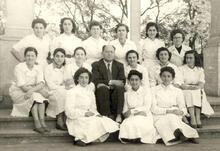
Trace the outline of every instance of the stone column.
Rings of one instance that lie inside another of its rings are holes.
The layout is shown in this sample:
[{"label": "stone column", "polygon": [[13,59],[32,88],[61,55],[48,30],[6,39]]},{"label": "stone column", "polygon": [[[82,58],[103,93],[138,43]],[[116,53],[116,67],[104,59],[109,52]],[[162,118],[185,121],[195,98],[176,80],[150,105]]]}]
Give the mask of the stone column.
[{"label": "stone column", "polygon": [[204,67],[206,79],[205,78],[206,82],[205,89],[207,93],[208,94],[212,96],[220,96],[220,10],[219,12],[220,5],[220,1],[218,0],[211,0],[211,34],[210,39],[209,39],[207,48],[204,51]]},{"label": "stone column", "polygon": [[11,54],[10,52],[12,48],[12,45],[22,38],[23,37],[31,32],[31,23],[33,19],[34,5],[34,0],[5,0],[6,2],[6,24],[5,35],[1,36],[0,37],[0,71],[1,69],[0,76],[0,96],[3,95],[8,95],[8,89],[11,84],[11,82],[13,78],[13,74],[14,66],[18,63]]}]

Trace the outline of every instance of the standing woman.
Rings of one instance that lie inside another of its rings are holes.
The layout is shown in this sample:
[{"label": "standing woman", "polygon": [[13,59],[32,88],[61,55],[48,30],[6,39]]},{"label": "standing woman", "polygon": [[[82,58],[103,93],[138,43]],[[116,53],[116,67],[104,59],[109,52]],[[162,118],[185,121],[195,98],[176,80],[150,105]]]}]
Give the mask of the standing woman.
[{"label": "standing woman", "polygon": [[215,113],[214,112],[206,98],[206,95],[204,89],[205,79],[204,70],[203,70],[201,62],[198,55],[196,51],[190,50],[185,53],[184,60],[184,65],[180,67],[180,71],[182,75],[183,79],[181,87],[184,93],[185,100],[187,107],[188,108],[191,120],[190,121],[191,126],[195,128],[201,128],[202,126],[200,114],[202,113],[208,116],[209,116]]},{"label": "standing woman", "polygon": [[87,53],[87,58],[86,62],[91,65],[92,63],[101,59],[102,57],[102,47],[107,44],[107,42],[101,38],[102,28],[101,24],[100,23],[96,21],[92,21],[89,26],[91,36],[83,42],[83,46],[85,49]]},{"label": "standing woman", "polygon": [[40,133],[49,132],[49,130],[46,125],[45,122],[45,101],[47,101],[47,99],[40,93],[41,91],[44,87],[44,80],[43,73],[42,69],[40,65],[36,65],[36,59],[38,54],[36,49],[32,47],[27,47],[24,52],[24,54],[25,62],[19,63],[15,68],[14,72],[16,80],[15,81],[9,89],[9,94],[11,97],[13,101],[13,108],[11,114],[12,116],[23,117],[28,117],[30,112],[31,112],[32,115],[34,120],[35,131]]},{"label": "standing woman", "polygon": [[24,50],[28,47],[33,47],[37,49],[38,55],[36,62],[43,66],[43,67],[47,65],[47,57],[49,52],[50,44],[50,39],[48,35],[45,35],[45,29],[47,25],[45,21],[42,19],[38,18],[33,20],[32,23],[33,34],[27,36],[22,39],[17,43],[13,46],[13,48],[11,52],[16,59],[20,62],[23,62],[25,59],[23,55],[24,54]]},{"label": "standing woman", "polygon": [[191,48],[183,44],[183,43],[185,39],[185,35],[182,30],[178,29],[176,29],[171,32],[171,39],[173,43],[173,45],[167,49],[169,49],[169,50],[172,54],[172,56],[170,62],[176,65],[176,66],[180,66],[183,65],[183,61],[185,52],[189,51],[190,49],[191,51]]},{"label": "standing woman", "polygon": [[67,116],[67,125],[69,134],[75,137],[74,143],[80,146],[84,146],[90,143],[95,142],[103,142],[108,138],[109,134],[118,130],[118,123],[115,122],[109,118],[102,116],[97,112],[96,103],[94,92],[87,88],[89,83],[91,82],[91,74],[88,70],[84,68],[79,68],[76,72],[74,76],[74,80],[76,84],[76,87],[68,91],[66,98],[65,112]]},{"label": "standing woman", "polygon": [[131,70],[128,75],[128,79],[131,86],[131,89],[126,92],[125,95],[125,100],[123,110],[123,112],[125,119],[120,126],[119,139],[123,142],[131,142],[138,139],[143,143],[149,143],[151,144],[156,143],[156,129],[154,128],[153,117],[151,113],[151,107],[152,103],[150,90],[148,88],[147,91],[142,86],[141,88],[142,73],[136,70]]},{"label": "standing woman", "polygon": [[159,29],[157,24],[153,22],[149,22],[146,26],[146,39],[143,40],[142,49],[142,62],[143,66],[144,66],[149,69],[149,67],[153,66],[157,64],[156,53],[157,49],[161,47],[164,47],[165,45],[163,41],[159,39]]},{"label": "standing woman", "polygon": [[110,42],[110,45],[112,45],[116,48],[115,51],[115,59],[120,62],[124,64],[124,65],[126,64],[126,60],[125,56],[127,52],[127,51],[132,50],[138,51],[137,50],[136,44],[132,41],[128,39],[127,40],[128,36],[129,29],[127,25],[123,24],[122,25],[121,23],[116,26],[115,31],[117,35],[117,39],[114,40]]},{"label": "standing woman", "polygon": [[182,91],[178,88],[174,87],[171,83],[171,82],[175,77],[175,71],[170,67],[163,67],[160,72],[160,76],[163,82],[163,83],[157,86],[152,89],[153,101],[152,110],[154,117],[154,124],[165,145],[172,145],[180,143],[187,140],[192,142],[193,143],[198,143],[196,139],[194,139],[199,137],[197,131],[186,124],[182,121],[183,116],[187,114],[187,112],[183,95]]},{"label": "standing woman", "polygon": [[[65,17],[66,18],[62,18],[60,22],[60,35],[54,39],[52,47],[52,50],[55,50],[57,48],[63,48],[66,52],[66,58],[67,64],[71,62],[72,59],[71,59],[74,52],[75,48],[81,46],[82,44],[82,43],[81,39],[77,38],[74,33],[75,33],[76,29],[76,26],[73,20],[73,19]],[[53,55],[53,52],[52,53]]]},{"label": "standing woman", "polygon": [[[141,81],[141,85],[142,87],[149,88],[150,87],[149,82],[149,77],[148,70],[144,67],[138,63],[139,57],[139,55],[137,51],[133,50],[129,50],[126,54],[126,60],[128,65],[126,66],[125,67],[125,74],[126,78],[127,78],[130,71],[132,70],[136,70],[142,74],[143,78]],[[130,87],[129,84],[129,83],[128,81],[126,86]]]},{"label": "standing woman", "polygon": [[64,115],[65,98],[66,92],[64,82],[64,75],[65,55],[65,50],[61,48],[58,48],[54,50],[53,57],[53,63],[52,63],[45,68],[45,70],[44,74],[47,87],[49,91],[50,96],[49,97],[49,104],[46,112],[48,116],[50,116],[54,118],[57,118],[57,122],[56,127],[57,129],[66,130],[65,123],[65,113]]}]

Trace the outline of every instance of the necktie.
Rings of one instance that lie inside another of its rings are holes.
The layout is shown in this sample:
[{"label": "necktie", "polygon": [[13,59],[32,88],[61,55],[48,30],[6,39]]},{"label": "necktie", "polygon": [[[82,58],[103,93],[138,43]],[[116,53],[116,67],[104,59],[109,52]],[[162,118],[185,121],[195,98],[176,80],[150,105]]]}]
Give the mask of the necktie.
[{"label": "necktie", "polygon": [[107,66],[108,79],[108,80],[112,80],[112,76],[110,68],[110,63],[108,63]]}]

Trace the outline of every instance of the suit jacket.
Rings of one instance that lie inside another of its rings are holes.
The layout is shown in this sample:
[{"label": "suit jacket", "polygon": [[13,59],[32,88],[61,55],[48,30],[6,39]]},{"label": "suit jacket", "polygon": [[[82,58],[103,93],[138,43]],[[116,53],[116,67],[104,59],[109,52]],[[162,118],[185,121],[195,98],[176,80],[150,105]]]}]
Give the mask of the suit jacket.
[{"label": "suit jacket", "polygon": [[[92,71],[93,81],[95,84],[96,85],[102,83],[108,85],[109,81],[108,78],[107,68],[103,59],[102,59],[98,61],[93,63],[92,66]],[[124,68],[123,64],[115,60],[113,60],[112,65],[111,74],[112,72],[112,80],[122,80],[125,84],[126,79],[125,77]]]}]

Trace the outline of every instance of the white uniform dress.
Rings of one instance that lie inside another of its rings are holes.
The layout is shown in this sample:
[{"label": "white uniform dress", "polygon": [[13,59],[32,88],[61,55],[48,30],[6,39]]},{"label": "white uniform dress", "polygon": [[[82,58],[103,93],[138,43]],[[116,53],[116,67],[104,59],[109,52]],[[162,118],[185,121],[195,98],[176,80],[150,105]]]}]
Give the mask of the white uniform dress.
[{"label": "white uniform dress", "polygon": [[29,115],[29,113],[34,102],[35,101],[39,103],[43,103],[43,101],[48,100],[39,93],[37,92],[33,92],[32,96],[28,99],[25,99],[24,97],[26,93],[19,87],[23,87],[22,86],[34,85],[38,84],[42,82],[44,83],[43,71],[41,66],[39,65],[34,65],[33,69],[31,70],[28,68],[26,62],[22,62],[24,63],[19,63],[19,64],[15,66],[14,74],[16,79],[13,83],[9,89],[9,94],[11,97],[13,101],[13,108],[11,114],[13,116],[28,117]]},{"label": "white uniform dress", "polygon": [[64,80],[64,67],[59,68],[55,68],[53,64],[51,64],[46,67],[44,72],[45,80],[50,96],[49,97],[49,103],[48,107],[46,111],[47,115],[52,117],[54,118],[60,113],[64,112],[65,101],[66,89],[65,91]]},{"label": "white uniform dress", "polygon": [[[140,74],[141,72],[143,77],[142,82],[142,86],[146,88],[149,88],[150,87],[149,80],[149,74],[147,68],[146,68],[139,64],[138,63],[136,69],[131,68],[131,66],[127,65],[125,68],[125,74],[126,78],[127,78],[130,71],[132,70],[136,70],[140,72]],[[126,85],[130,88],[128,81],[128,79]]]},{"label": "white uniform dress", "polygon": [[149,38],[147,38],[143,40],[142,49],[142,55],[141,53],[143,61],[142,64],[144,67],[148,68],[149,71],[149,68],[157,64],[158,62],[157,58],[156,57],[156,52],[158,48],[163,47],[165,46],[164,42],[161,40],[156,38],[154,41]]},{"label": "white uniform dress", "polygon": [[[184,94],[185,100],[187,107],[198,106],[196,107],[201,107],[201,113],[202,113],[208,116],[209,116],[215,113],[207,100],[206,95],[204,89],[198,89],[196,90],[183,90]],[[206,83],[205,82],[205,78],[204,71],[203,69],[199,67],[195,67],[192,69],[187,66],[189,65],[184,65],[179,68],[183,78],[183,83],[187,85],[193,85],[198,84],[198,82]]]},{"label": "white uniform dress", "polygon": [[[159,74],[160,74],[160,71],[162,67],[165,67],[160,65],[160,64],[158,64],[156,65],[151,68],[150,67],[150,72],[149,76],[150,86],[152,87],[162,83],[162,81]],[[182,78],[178,67],[175,65],[169,62],[168,63],[166,66],[168,67],[172,67],[174,69],[175,73],[175,77],[173,82],[174,84],[178,84],[180,85],[182,81]]]},{"label": "white uniform dress", "polygon": [[[95,97],[94,92],[89,89],[90,88],[79,86],[81,85],[77,85],[77,86],[67,92],[65,110],[66,116],[67,114],[67,120],[66,122],[69,134],[75,137],[75,140],[80,140],[86,143],[97,141],[103,142],[104,141],[108,138],[109,134],[118,130],[119,130],[119,124],[110,119],[104,116],[100,117],[98,117],[99,113],[97,111]],[[89,117],[85,117],[85,113],[89,111],[94,113],[94,115]]]},{"label": "white uniform dress", "polygon": [[185,53],[186,52],[193,49],[191,49],[191,48],[185,45],[182,45],[182,50],[181,48],[180,54],[174,45],[170,47],[167,49],[171,52],[172,56],[170,62],[174,64],[179,67],[179,66],[183,65],[183,61]]},{"label": "white uniform dress", "polygon": [[[141,143],[149,143],[151,144],[156,143],[157,138],[157,134],[156,130],[154,126],[153,119],[151,111],[152,100],[151,99],[151,95],[150,91],[146,91],[143,87],[141,87],[136,91],[135,91],[131,89],[125,93],[125,100],[123,109],[123,113],[127,112],[129,110],[131,111],[131,115],[123,121],[121,125],[120,126],[119,139],[135,139],[140,138]],[[134,114],[141,111],[146,112],[146,116],[137,115],[135,116]]]},{"label": "white uniform dress", "polygon": [[83,42],[83,46],[86,51],[86,54],[87,58],[86,63],[91,64],[96,61],[100,60],[102,57],[102,47],[107,44],[107,41],[103,40],[102,38],[96,39],[92,37],[90,37],[84,41]]},{"label": "white uniform dress", "polygon": [[181,141],[172,142],[172,143],[168,141],[175,139],[174,132],[176,129],[180,129],[180,130],[186,138],[198,138],[198,132],[182,121],[182,116],[178,116],[174,114],[168,114],[167,115],[166,110],[171,109],[178,109],[182,111],[186,116],[187,112],[182,91],[171,84],[167,86],[161,84],[157,86],[152,88],[153,102],[152,109],[154,120],[154,124],[159,134],[163,140],[166,145],[171,145],[179,143]]},{"label": "white uniform dress", "polygon": [[50,45],[51,41],[48,35],[43,36],[43,38],[41,39],[37,37],[36,36],[35,34],[31,34],[31,35],[26,36],[13,46],[13,50],[14,49],[22,54],[20,55],[24,55],[24,50],[28,47],[33,47],[37,49],[38,54],[36,62],[40,64],[43,67],[47,65],[47,57],[50,50]]},{"label": "white uniform dress", "polygon": [[126,54],[129,50],[133,50],[137,51],[137,49],[136,44],[132,41],[128,39],[126,39],[126,41],[123,47],[122,45],[121,45],[118,39],[116,39],[112,41],[109,44],[114,46],[116,48],[115,53],[115,59],[120,62],[124,64],[125,65],[127,64],[125,56]]},{"label": "white uniform dress", "polygon": [[[78,47],[82,47],[82,43],[81,39],[80,39],[73,34],[68,35],[64,33],[61,34],[57,37],[54,39],[52,46],[52,49],[51,54],[53,55],[54,50],[57,48],[63,48],[65,51],[67,55],[72,55],[74,54],[74,50]],[[66,60],[67,64],[71,63],[73,59],[69,58],[66,58]]]}]

